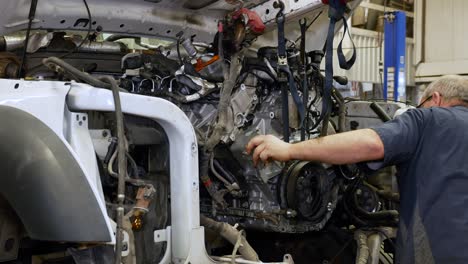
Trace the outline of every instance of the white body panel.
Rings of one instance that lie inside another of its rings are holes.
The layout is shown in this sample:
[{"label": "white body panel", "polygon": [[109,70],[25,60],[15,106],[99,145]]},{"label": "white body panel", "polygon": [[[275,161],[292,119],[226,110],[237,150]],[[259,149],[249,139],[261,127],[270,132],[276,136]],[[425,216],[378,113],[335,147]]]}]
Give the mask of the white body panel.
[{"label": "white body panel", "polygon": [[[90,187],[97,199],[102,216],[106,223],[109,234],[112,239],[111,243],[115,243],[115,237],[112,229],[110,220],[107,215],[103,194],[94,153],[90,156],[90,146],[92,149],[92,143],[85,147],[82,143],[90,142],[91,138],[87,132],[87,120],[83,120],[81,115],[80,120],[77,120],[75,115],[67,111],[65,103],[67,94],[70,89],[69,83],[48,81],[34,81],[14,80],[0,79],[0,105],[7,105],[24,111],[32,115],[40,120],[54,131],[71,153],[83,171],[86,177]],[[68,136],[64,136],[67,132]]]},{"label": "white body panel", "polygon": [[[200,225],[198,163],[198,151],[197,142],[194,130],[187,116],[175,105],[163,99],[126,93],[120,93],[123,113],[147,118],[157,121],[163,128],[168,136],[170,148],[170,175],[171,207],[171,240],[172,260],[176,263],[189,260],[193,263],[206,263],[211,262],[208,257],[204,248],[204,242],[203,229]],[[111,90],[97,89],[89,85],[73,83],[67,99],[67,104],[72,111],[114,111],[114,105]],[[196,244],[203,246],[196,249],[190,246]],[[196,234],[201,232],[201,236]]]}]

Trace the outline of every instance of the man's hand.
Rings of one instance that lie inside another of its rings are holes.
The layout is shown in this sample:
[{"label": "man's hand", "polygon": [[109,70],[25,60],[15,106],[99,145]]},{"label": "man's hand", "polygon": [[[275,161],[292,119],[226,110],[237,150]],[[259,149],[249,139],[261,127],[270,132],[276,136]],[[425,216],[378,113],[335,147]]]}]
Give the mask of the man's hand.
[{"label": "man's hand", "polygon": [[290,148],[291,150],[291,144],[285,142],[274,136],[270,135],[261,135],[257,136],[250,140],[246,147],[247,154],[251,154],[254,149],[253,160],[255,167],[258,163],[259,159],[266,163],[270,160],[283,161],[287,161],[291,159]]}]

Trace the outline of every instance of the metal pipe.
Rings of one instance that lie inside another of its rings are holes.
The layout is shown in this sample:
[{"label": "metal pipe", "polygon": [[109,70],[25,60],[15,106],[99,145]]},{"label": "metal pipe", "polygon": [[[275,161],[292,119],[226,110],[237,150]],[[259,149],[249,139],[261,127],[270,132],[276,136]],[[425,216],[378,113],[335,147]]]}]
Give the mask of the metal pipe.
[{"label": "metal pipe", "polygon": [[21,36],[1,36],[0,39],[0,51],[12,51],[22,47],[24,47],[24,43],[26,38],[25,34]]},{"label": "metal pipe", "polygon": [[374,102],[373,101],[370,105],[370,107],[377,115],[383,122],[386,122],[391,120],[391,118],[385,111],[385,110],[376,103]]},{"label": "metal pipe", "polygon": [[369,256],[369,249],[367,243],[367,236],[364,231],[360,230],[356,230],[354,234],[354,239],[355,239],[357,243],[357,247],[356,264],[367,264],[367,263]]},{"label": "metal pipe", "polygon": [[[103,41],[105,42],[98,42],[86,40],[78,50],[79,51],[84,52],[88,52],[109,53],[117,53],[126,52],[127,50],[126,46],[124,44],[117,42]],[[76,40],[73,42],[77,45],[81,44],[81,40]]]},{"label": "metal pipe", "polygon": [[[234,263],[243,264],[288,264],[285,262],[269,262],[251,261],[240,258],[235,258],[234,261]],[[232,263],[233,259],[229,257],[225,257],[211,256],[212,259],[218,261],[222,263]]]},{"label": "metal pipe", "polygon": [[332,95],[337,102],[338,106],[339,106],[338,121],[338,129],[340,133],[344,132],[345,128],[345,119],[346,111],[344,99],[340,92],[336,89],[333,89]]},{"label": "metal pipe", "polygon": [[382,242],[382,238],[380,234],[378,233],[374,233],[370,235],[369,235],[367,239],[367,243],[369,251],[369,257],[368,264],[378,264],[379,262],[380,249]]}]

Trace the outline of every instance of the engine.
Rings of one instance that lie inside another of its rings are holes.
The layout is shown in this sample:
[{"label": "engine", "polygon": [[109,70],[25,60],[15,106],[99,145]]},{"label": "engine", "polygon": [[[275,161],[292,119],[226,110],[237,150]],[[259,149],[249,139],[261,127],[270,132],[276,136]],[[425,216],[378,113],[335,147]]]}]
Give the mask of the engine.
[{"label": "engine", "polygon": [[[346,113],[345,104],[354,105],[354,101],[346,101],[337,89],[333,89],[331,113],[328,117],[321,112],[324,95],[324,77],[320,70],[323,51],[311,51],[305,54],[293,45],[286,50],[292,81],[287,84],[278,68],[278,52],[276,47],[263,47],[255,51],[246,48],[252,36],[237,40],[229,36],[217,35],[212,43],[195,43],[191,39],[180,36],[175,46],[132,53],[122,44],[114,42],[127,36],[112,36],[99,45],[90,41],[70,59],[70,65],[57,64],[56,60],[45,59],[43,68],[41,60],[51,55],[66,56],[66,48],[71,42],[64,34],[54,33],[50,44],[34,53],[30,60],[30,75],[36,78],[69,81],[85,81],[87,76],[112,75],[118,81],[121,91],[146,96],[163,98],[177,105],[191,121],[198,140],[200,187],[200,209],[202,214],[217,221],[240,226],[246,230],[291,234],[322,231],[331,226],[340,228],[352,226],[363,227],[395,226],[398,218],[397,203],[391,180],[391,173],[368,181],[360,165],[336,166],[310,161],[274,162],[254,166],[251,156],[245,152],[246,143],[257,135],[271,134],[291,143],[366,126],[364,122]],[[134,230],[135,247],[137,258],[154,261],[160,259],[163,246],[148,246],[154,230],[165,228],[170,221],[169,204],[171,199],[178,199],[169,193],[169,143],[163,129],[155,122],[141,117],[126,115],[124,119],[128,167],[125,191],[129,198],[125,202],[125,211],[134,213],[126,218]],[[114,216],[116,206],[117,132],[114,128],[117,121],[112,113],[88,112],[89,129],[96,151],[104,194],[109,215]],[[83,69],[86,73],[82,76],[71,71],[71,67]],[[337,76],[334,83],[347,84],[345,79]],[[296,86],[297,92],[283,87]],[[304,108],[304,115],[300,114],[299,108]],[[90,52],[90,46],[97,47]]]},{"label": "engine", "polygon": [[[307,119],[301,120],[292,93],[288,93],[288,104],[284,104],[277,69],[277,48],[265,47],[258,50],[256,54],[243,55],[233,52],[223,60],[208,48],[201,53],[185,39],[186,58],[179,61],[170,59],[160,54],[148,56],[144,55],[123,58],[122,65],[131,67],[131,72],[137,69],[140,74],[120,80],[129,92],[166,98],[179,106],[191,120],[197,134],[200,157],[200,181],[205,187],[201,192],[201,213],[220,221],[238,225],[248,229],[285,233],[302,233],[322,230],[329,221],[343,198],[350,192],[356,192],[359,170],[356,166],[332,166],[315,162],[296,161],[288,163],[272,162],[255,167],[250,156],[245,153],[245,146],[250,139],[257,135],[271,134],[284,139],[284,127],[289,131],[289,142],[300,142],[302,132],[309,138],[314,138],[345,129],[336,125],[342,122],[339,112],[341,101],[339,96],[335,97],[332,117],[327,131],[322,131],[320,115],[323,79],[318,66],[324,54],[319,51],[307,53],[306,75],[308,80]],[[370,214],[383,209],[374,189],[365,189],[365,198],[350,201],[349,207],[340,206],[337,219],[347,213],[355,214],[350,207]],[[301,66],[298,59],[300,51],[290,47],[288,61],[300,91],[299,97],[305,93],[301,83]],[[288,115],[284,116],[286,106]],[[389,221],[396,221],[391,216]]]}]

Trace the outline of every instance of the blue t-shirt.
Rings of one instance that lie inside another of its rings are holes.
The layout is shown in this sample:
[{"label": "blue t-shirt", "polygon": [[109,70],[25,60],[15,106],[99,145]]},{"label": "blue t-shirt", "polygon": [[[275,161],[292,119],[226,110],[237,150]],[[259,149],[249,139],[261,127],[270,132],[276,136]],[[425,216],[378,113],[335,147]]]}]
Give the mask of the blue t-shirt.
[{"label": "blue t-shirt", "polygon": [[397,240],[396,263],[468,263],[468,108],[461,106],[446,108],[435,107],[427,109],[416,109],[410,110],[393,120],[373,129],[378,133],[384,145],[384,166],[397,165],[400,195],[400,223]]}]

